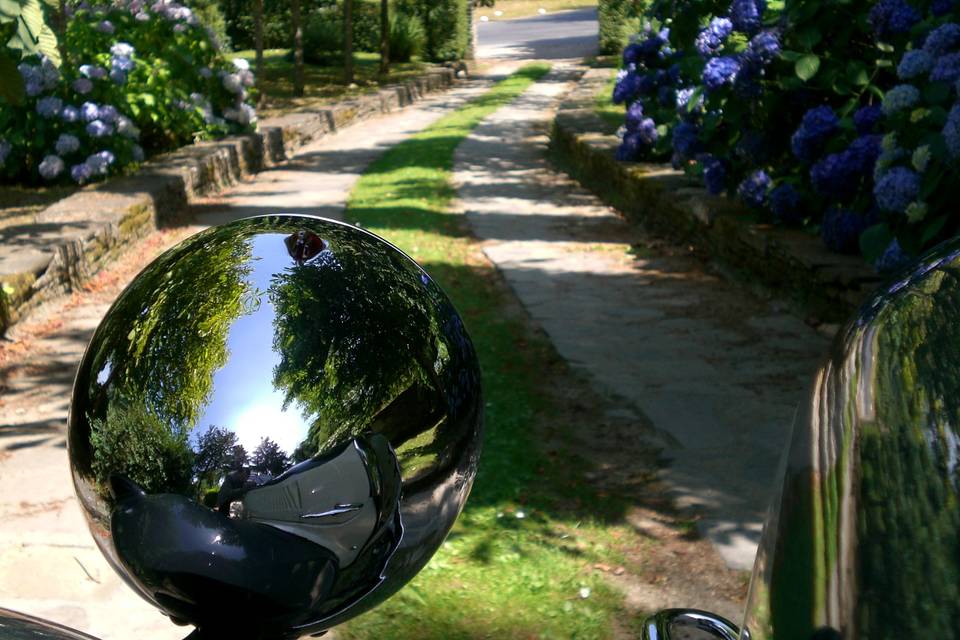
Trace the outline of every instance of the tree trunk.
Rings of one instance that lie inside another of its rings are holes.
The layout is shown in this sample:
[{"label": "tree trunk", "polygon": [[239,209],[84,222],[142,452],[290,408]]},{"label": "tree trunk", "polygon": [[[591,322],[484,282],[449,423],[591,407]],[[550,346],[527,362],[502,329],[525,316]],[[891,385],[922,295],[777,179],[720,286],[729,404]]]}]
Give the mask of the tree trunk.
[{"label": "tree trunk", "polygon": [[263,0],[255,0],[254,4],[255,36],[255,71],[257,79],[260,81],[259,88],[258,106],[262,107],[265,102],[265,97],[263,78],[264,71],[263,66]]},{"label": "tree trunk", "polygon": [[465,56],[465,60],[474,60],[476,56],[477,30],[475,20],[475,5],[474,0],[468,0],[466,8],[468,29],[468,41]]},{"label": "tree trunk", "polygon": [[294,95],[299,97],[304,95],[303,43],[303,33],[301,17],[301,7],[300,0],[291,0],[291,20],[293,31],[294,65]]},{"label": "tree trunk", "polygon": [[389,74],[390,56],[389,48],[390,40],[389,7],[389,0],[381,0],[380,23],[380,64],[379,71],[380,75],[385,75]]},{"label": "tree trunk", "polygon": [[57,25],[57,30],[58,46],[60,53],[63,67],[68,65],[68,59],[65,39],[67,24],[67,13],[66,0],[59,0],[58,6]]},{"label": "tree trunk", "polygon": [[354,82],[353,45],[353,0],[343,0],[344,4],[343,7],[344,47],[344,82],[348,85]]}]

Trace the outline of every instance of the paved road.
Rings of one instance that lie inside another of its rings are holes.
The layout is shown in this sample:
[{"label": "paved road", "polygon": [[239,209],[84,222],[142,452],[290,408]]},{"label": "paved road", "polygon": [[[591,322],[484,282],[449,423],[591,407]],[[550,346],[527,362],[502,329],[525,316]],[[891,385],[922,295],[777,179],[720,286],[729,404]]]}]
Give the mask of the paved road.
[{"label": "paved road", "polygon": [[478,38],[477,59],[579,59],[598,53],[598,25],[596,8],[550,14],[522,19],[477,23]]}]

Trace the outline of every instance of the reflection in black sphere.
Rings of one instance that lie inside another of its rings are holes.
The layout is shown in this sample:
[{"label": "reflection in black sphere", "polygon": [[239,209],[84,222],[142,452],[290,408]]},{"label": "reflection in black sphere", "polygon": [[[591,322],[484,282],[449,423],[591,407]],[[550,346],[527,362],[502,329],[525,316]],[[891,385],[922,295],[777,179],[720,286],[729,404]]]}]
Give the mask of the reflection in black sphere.
[{"label": "reflection in black sphere", "polygon": [[479,372],[474,350],[458,315],[437,285],[405,255],[369,233],[334,222],[299,216],[273,216],[245,220],[203,232],[157,259],[123,292],[98,328],[78,371],[69,421],[70,452],[76,488],[99,546],[132,587],[178,620],[195,623],[208,635],[231,632],[266,638],[292,636],[324,630],[377,604],[415,575],[434,554],[462,508],[476,470],[482,419]]},{"label": "reflection in black sphere", "polygon": [[768,519],[757,560],[745,624],[754,640],[959,638],[960,629],[960,367],[960,239],[941,246],[875,296],[837,338],[834,354],[818,375],[810,403],[793,433],[782,492]]}]

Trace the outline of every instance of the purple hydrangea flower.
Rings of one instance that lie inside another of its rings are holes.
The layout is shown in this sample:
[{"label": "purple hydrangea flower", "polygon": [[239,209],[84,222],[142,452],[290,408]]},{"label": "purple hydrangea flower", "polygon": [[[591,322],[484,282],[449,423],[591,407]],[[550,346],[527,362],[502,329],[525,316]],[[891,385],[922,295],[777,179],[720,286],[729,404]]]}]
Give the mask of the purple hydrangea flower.
[{"label": "purple hydrangea flower", "polygon": [[699,135],[699,127],[689,122],[681,122],[673,128],[672,137],[672,145],[675,152],[681,159],[689,159],[695,156],[698,151],[700,146]]},{"label": "purple hydrangea flower", "polygon": [[871,9],[868,15],[868,19],[875,33],[881,37],[885,37],[907,33],[921,18],[920,13],[904,0],[879,0]]},{"label": "purple hydrangea flower", "polygon": [[848,148],[845,153],[848,154],[850,164],[856,172],[861,175],[867,175],[872,174],[875,164],[882,152],[882,135],[878,134],[869,134],[857,138]]},{"label": "purple hydrangea flower", "polygon": [[923,49],[934,58],[941,56],[960,46],[960,25],[951,22],[941,25],[929,33],[923,45]]},{"label": "purple hydrangea flower", "polygon": [[63,121],[68,123],[72,123],[77,122],[80,118],[80,112],[77,107],[70,105],[66,105],[62,110],[60,116]]},{"label": "purple hydrangea flower", "polygon": [[932,69],[934,62],[933,57],[926,51],[922,49],[919,49],[906,52],[903,56],[897,69],[898,77],[902,80],[909,80],[927,73]]},{"label": "purple hydrangea flower", "polygon": [[704,67],[703,76],[703,81],[705,86],[708,91],[713,91],[718,89],[727,84],[732,84],[735,80],[737,75],[740,70],[740,62],[735,58],[728,56],[711,58]]},{"label": "purple hydrangea flower", "polygon": [[859,238],[867,225],[867,219],[857,212],[839,207],[831,207],[825,213],[821,225],[821,236],[825,244],[830,250],[840,253],[853,254],[859,251]]},{"label": "purple hydrangea flower", "polygon": [[112,135],[114,131],[113,125],[104,122],[100,120],[94,120],[86,125],[86,131],[90,136],[98,138]]},{"label": "purple hydrangea flower", "polygon": [[616,154],[617,161],[633,161],[638,158],[644,145],[638,132],[629,132],[625,134]]},{"label": "purple hydrangea flower", "polygon": [[705,58],[710,58],[716,54],[733,30],[733,24],[728,18],[720,17],[715,17],[698,35],[695,41],[695,47],[700,55]]},{"label": "purple hydrangea flower", "polygon": [[839,128],[839,120],[831,108],[827,106],[819,106],[809,110],[804,114],[800,126],[791,138],[791,150],[797,158],[805,162],[811,162],[819,152],[825,142]]},{"label": "purple hydrangea flower", "polygon": [[84,76],[91,79],[101,79],[106,77],[107,73],[106,69],[97,65],[84,64],[79,67],[79,72]]},{"label": "purple hydrangea flower", "polygon": [[90,102],[85,102],[80,109],[80,114],[85,122],[91,122],[99,118],[99,107],[96,103]]},{"label": "purple hydrangea flower", "polygon": [[948,153],[952,159],[960,159],[960,104],[956,104],[951,108],[942,132]]},{"label": "purple hydrangea flower", "polygon": [[769,205],[775,221],[787,224],[799,224],[804,219],[804,212],[802,206],[802,198],[801,194],[793,185],[787,184],[783,184],[772,190],[769,195]]},{"label": "purple hydrangea flower", "polygon": [[723,161],[710,154],[703,154],[697,158],[702,167],[704,183],[708,192],[713,195],[718,195],[726,189],[726,181],[727,175],[726,168]]},{"label": "purple hydrangea flower", "polygon": [[85,95],[91,92],[93,88],[93,84],[91,80],[87,78],[79,78],[74,80],[71,86],[77,93],[81,95]]},{"label": "purple hydrangea flower", "polygon": [[893,239],[878,260],[873,264],[879,273],[889,273],[900,269],[910,262],[910,257],[901,247],[897,239]]},{"label": "purple hydrangea flower", "polygon": [[213,75],[213,71],[208,67],[201,67],[198,72],[201,77],[205,79],[210,79]]},{"label": "purple hydrangea flower", "polygon": [[93,173],[90,167],[85,163],[81,163],[71,167],[71,178],[80,185],[87,181],[92,177]]},{"label": "purple hydrangea flower", "polygon": [[733,0],[729,9],[729,15],[736,29],[751,35],[757,32],[762,27],[762,17],[766,7],[766,0]]},{"label": "purple hydrangea flower", "polygon": [[0,168],[4,165],[12,149],[12,145],[4,139],[0,139]]},{"label": "purple hydrangea flower", "polygon": [[110,52],[113,56],[120,57],[129,57],[133,55],[135,51],[133,47],[129,43],[123,42],[118,42],[111,46]]},{"label": "purple hydrangea flower", "polygon": [[98,117],[101,120],[108,123],[115,123],[120,115],[118,111],[113,105],[104,105],[99,108]]},{"label": "purple hydrangea flower", "polygon": [[63,171],[65,167],[63,160],[59,157],[55,155],[46,155],[38,166],[39,174],[46,180],[52,180],[59,176]]},{"label": "purple hydrangea flower", "polygon": [[748,176],[740,185],[738,189],[738,193],[741,198],[747,205],[755,208],[759,208],[763,206],[767,199],[767,195],[772,185],[772,181],[768,174],[762,170],[757,170]]},{"label": "purple hydrangea flower", "polygon": [[921,183],[920,176],[909,168],[897,166],[881,175],[874,187],[874,194],[877,204],[882,210],[892,213],[904,213],[907,208],[919,195]]},{"label": "purple hydrangea flower", "polygon": [[863,135],[873,132],[882,115],[882,109],[877,105],[868,105],[858,109],[853,116],[853,120],[858,134]]},{"label": "purple hydrangea flower", "polygon": [[628,131],[635,131],[639,126],[643,118],[643,104],[639,101],[635,101],[628,106],[626,110],[625,124]]},{"label": "purple hydrangea flower", "polygon": [[116,84],[121,85],[127,82],[127,73],[121,70],[117,69],[112,69],[109,73],[109,78]]},{"label": "purple hydrangea flower", "polygon": [[634,71],[622,71],[618,74],[618,78],[613,91],[613,100],[614,104],[620,104],[630,100],[637,94],[640,82],[640,76]]},{"label": "purple hydrangea flower", "polygon": [[781,49],[780,41],[777,33],[770,31],[762,31],[751,39],[747,48],[746,55],[757,61],[762,65],[768,65],[779,56]]},{"label": "purple hydrangea flower", "polygon": [[960,79],[960,52],[957,52],[939,56],[935,61],[929,76],[930,80],[936,82],[948,82],[952,83]]},{"label": "purple hydrangea flower", "polygon": [[96,30],[102,33],[108,34],[112,34],[115,32],[115,28],[113,24],[108,20],[104,20],[96,25]]},{"label": "purple hydrangea flower", "polygon": [[915,86],[908,84],[900,84],[887,91],[883,99],[882,108],[883,113],[888,116],[895,114],[906,109],[910,109],[918,103],[920,99],[920,92]]},{"label": "purple hydrangea flower", "polygon": [[651,118],[647,117],[642,120],[637,130],[641,140],[645,145],[650,146],[654,145],[659,140],[659,133],[657,129],[655,121]]},{"label": "purple hydrangea flower", "polygon": [[63,106],[62,100],[56,97],[48,96],[37,101],[36,110],[38,114],[45,118],[52,118],[56,117],[61,113]]},{"label": "purple hydrangea flower", "polygon": [[67,155],[78,150],[80,147],[80,141],[76,136],[69,134],[63,132],[58,138],[55,144],[55,150],[60,155]]}]

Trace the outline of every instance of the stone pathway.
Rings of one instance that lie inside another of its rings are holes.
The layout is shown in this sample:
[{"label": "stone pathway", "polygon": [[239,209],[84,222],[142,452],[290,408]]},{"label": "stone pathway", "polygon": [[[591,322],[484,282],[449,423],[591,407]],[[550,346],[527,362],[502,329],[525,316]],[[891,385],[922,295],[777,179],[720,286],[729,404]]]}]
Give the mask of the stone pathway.
[{"label": "stone pathway", "polygon": [[497,265],[531,316],[548,334],[562,357],[586,374],[603,391],[618,399],[623,412],[635,414],[640,427],[635,436],[661,442],[670,461],[661,474],[679,505],[700,516],[699,525],[731,568],[751,568],[778,463],[795,411],[826,348],[826,339],[787,312],[706,271],[698,260],[655,248],[655,240],[626,223],[594,196],[551,168],[546,159],[546,132],[558,101],[578,75],[575,65],[563,63],[511,105],[487,118],[458,150],[455,167],[461,205],[490,260]]},{"label": "stone pathway", "polygon": [[83,292],[42,306],[8,333],[16,342],[3,344],[0,352],[0,519],[0,606],[35,615],[88,632],[104,640],[142,636],[155,640],[181,639],[190,631],[175,626],[124,585],[95,548],[74,496],[67,459],[64,428],[74,372],[88,340],[114,298],[138,271],[163,249],[208,226],[252,215],[285,212],[340,217],[352,185],[369,163],[387,149],[484,91],[499,75],[511,72],[519,63],[508,61],[489,70],[487,75],[398,112],[352,126],[303,147],[289,163],[264,172],[227,193],[200,202],[193,210],[193,221],[186,226],[154,233],[133,251],[95,277]]}]

